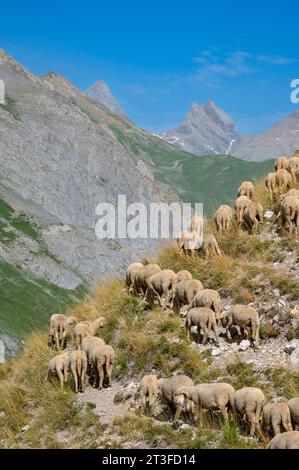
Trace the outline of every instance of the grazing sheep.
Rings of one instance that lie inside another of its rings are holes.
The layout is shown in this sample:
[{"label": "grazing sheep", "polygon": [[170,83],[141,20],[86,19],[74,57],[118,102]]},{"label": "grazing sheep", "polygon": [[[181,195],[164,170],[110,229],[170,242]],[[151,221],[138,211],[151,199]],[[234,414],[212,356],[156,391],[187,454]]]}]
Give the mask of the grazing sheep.
[{"label": "grazing sheep", "polygon": [[149,264],[141,268],[134,272],[134,277],[132,285],[132,290],[134,294],[134,295],[138,296],[140,294],[144,296],[146,292],[148,285],[148,280],[155,274],[161,271],[161,268],[156,264]]},{"label": "grazing sheep", "polygon": [[270,442],[268,446],[269,449],[299,449],[299,431],[288,431],[288,432],[277,434]]},{"label": "grazing sheep", "polygon": [[175,294],[176,282],[176,273],[169,269],[158,272],[150,277],[147,283],[148,287],[146,292],[145,299],[152,305],[153,305],[155,297],[157,297],[162,308],[166,308],[171,298],[172,302]]},{"label": "grazing sheep", "polygon": [[99,318],[93,321],[89,320],[82,321],[77,324],[74,329],[74,336],[75,342],[77,349],[81,349],[82,341],[86,336],[95,336],[95,335],[99,329],[103,327],[106,321],[106,317],[99,317]]},{"label": "grazing sheep", "polygon": [[238,197],[235,202],[235,208],[237,219],[240,224],[243,222],[243,217],[244,209],[248,206],[250,205],[251,201],[247,196],[243,195]]},{"label": "grazing sheep", "polygon": [[251,234],[254,230],[258,231],[259,226],[263,221],[263,207],[260,203],[256,202],[251,202],[251,204],[244,209],[243,218],[243,225],[246,230]]},{"label": "grazing sheep", "polygon": [[90,352],[94,347],[98,346],[105,345],[105,341],[101,338],[94,336],[93,336],[90,335],[83,338],[82,341],[81,347],[84,352],[85,352],[88,362],[89,362],[89,356]]},{"label": "grazing sheep", "polygon": [[135,262],[130,265],[129,266],[127,269],[126,276],[125,287],[130,294],[131,291],[134,278],[134,273],[145,266],[143,264],[139,262]]},{"label": "grazing sheep", "polygon": [[106,375],[108,379],[108,387],[112,386],[111,385],[111,381],[112,375],[116,355],[114,350],[111,346],[107,345],[100,345],[102,346],[97,346],[90,351],[90,360],[92,364],[95,378],[94,385],[95,388],[99,388],[101,390],[103,387],[103,383]]},{"label": "grazing sheep", "polygon": [[180,250],[185,254],[189,252],[190,251],[193,253],[196,248],[201,244],[202,238],[197,235],[196,232],[181,231],[177,240],[177,243]]},{"label": "grazing sheep", "polygon": [[234,395],[234,407],[237,411],[243,415],[243,418],[247,419],[250,425],[250,435],[253,436],[256,432],[261,435],[259,420],[260,421],[262,407],[266,399],[264,394],[261,389],[254,387],[245,387],[236,391]]},{"label": "grazing sheep", "polygon": [[233,211],[231,207],[227,205],[221,205],[217,210],[214,215],[214,221],[216,228],[217,232],[225,232],[229,230],[231,226],[233,217]]},{"label": "grazing sheep", "polygon": [[262,421],[265,427],[269,431],[271,427],[275,435],[280,433],[281,424],[285,431],[292,431],[291,419],[290,410],[287,403],[276,402],[278,403],[270,403],[266,404],[263,408],[262,415]]},{"label": "grazing sheep", "polygon": [[265,180],[265,184],[270,193],[270,197],[272,201],[273,199],[273,195],[275,194],[276,190],[276,173],[274,172],[270,172],[267,176]]},{"label": "grazing sheep", "polygon": [[294,183],[296,183],[298,181],[299,177],[299,155],[298,155],[289,159],[289,171],[292,177]]},{"label": "grazing sheep", "polygon": [[291,399],[290,399],[287,404],[288,404],[290,411],[292,420],[294,424],[299,426],[299,397],[295,397]]},{"label": "grazing sheep", "polygon": [[246,196],[250,199],[253,199],[255,196],[255,187],[252,182],[248,181],[243,181],[238,189],[238,196]]},{"label": "grazing sheep", "polygon": [[66,346],[66,339],[68,327],[75,324],[77,320],[73,316],[67,317],[62,314],[53,314],[50,318],[49,338],[52,335],[52,345],[56,347],[57,350],[64,349]]},{"label": "grazing sheep", "polygon": [[198,251],[204,253],[205,257],[216,256],[214,255],[221,256],[222,256],[222,254],[217,241],[214,235],[210,234],[208,234],[203,236],[203,241],[201,247],[198,248]]},{"label": "grazing sheep", "polygon": [[177,283],[188,280],[192,280],[192,274],[187,270],[180,270],[176,275],[176,279]]},{"label": "grazing sheep", "polygon": [[221,307],[221,299],[218,291],[211,289],[203,289],[196,295],[186,309],[187,312],[193,308],[202,307],[206,307],[211,309],[215,312],[217,323],[220,319]]},{"label": "grazing sheep", "polygon": [[69,354],[68,361],[68,369],[72,372],[74,383],[75,392],[78,393],[79,391],[82,392],[84,391],[84,387],[85,379],[87,368],[87,358],[85,352],[81,350],[74,350]]},{"label": "grazing sheep", "polygon": [[217,346],[219,346],[218,330],[216,320],[215,312],[209,308],[203,307],[198,308],[194,308],[190,310],[187,314],[185,322],[185,326],[187,333],[188,340],[190,338],[191,326],[197,326],[198,342],[200,338],[200,331],[202,331],[204,336],[203,339],[203,344],[207,344],[206,343],[210,335],[212,330],[213,330],[215,337]]},{"label": "grazing sheep", "polygon": [[285,169],[279,169],[276,173],[276,186],[277,190],[281,193],[282,192],[286,189],[291,189],[291,188],[293,184],[293,179],[291,174]]},{"label": "grazing sheep", "polygon": [[275,165],[275,169],[276,171],[281,169],[285,169],[288,170],[289,168],[289,163],[288,158],[284,156],[281,156],[276,160]]},{"label": "grazing sheep", "polygon": [[280,205],[281,219],[282,226],[286,228],[291,233],[294,227],[297,233],[299,226],[299,199],[294,196],[286,196],[282,201]]},{"label": "grazing sheep", "polygon": [[202,427],[203,415],[203,410],[220,410],[223,416],[226,424],[228,421],[228,408],[233,409],[234,403],[234,396],[235,390],[230,384],[224,383],[210,383],[208,384],[200,384],[194,387],[190,388],[187,392],[187,398],[192,400],[196,407],[196,415],[195,419],[199,426]]},{"label": "grazing sheep", "polygon": [[169,378],[159,379],[158,382],[158,393],[159,399],[169,407],[171,411],[175,411],[175,415],[174,422],[176,423],[178,420],[182,410],[180,403],[177,403],[175,399],[175,393],[178,388],[184,386],[188,387],[193,386],[193,380],[185,375],[176,375],[178,376],[173,376]]},{"label": "grazing sheep", "polygon": [[142,407],[145,412],[150,412],[157,399],[158,393],[158,380],[156,376],[152,374],[146,375],[140,381],[139,389],[141,402]]},{"label": "grazing sheep", "polygon": [[67,381],[68,377],[68,354],[66,353],[61,353],[52,358],[49,362],[48,366],[48,370],[46,380],[51,381],[51,379],[55,376],[57,376],[59,380],[61,389],[63,389],[64,385]]},{"label": "grazing sheep", "polygon": [[175,313],[179,314],[182,305],[187,305],[191,303],[196,294],[200,292],[204,288],[201,282],[198,280],[192,279],[194,280],[189,280],[178,283],[175,290],[175,294],[173,304],[173,309]]},{"label": "grazing sheep", "polygon": [[256,309],[247,305],[237,304],[232,306],[230,310],[222,315],[222,325],[226,328],[227,338],[231,339],[230,329],[232,325],[236,325],[240,327],[246,335],[249,335],[257,348],[259,345],[259,334],[260,322],[259,315]]}]

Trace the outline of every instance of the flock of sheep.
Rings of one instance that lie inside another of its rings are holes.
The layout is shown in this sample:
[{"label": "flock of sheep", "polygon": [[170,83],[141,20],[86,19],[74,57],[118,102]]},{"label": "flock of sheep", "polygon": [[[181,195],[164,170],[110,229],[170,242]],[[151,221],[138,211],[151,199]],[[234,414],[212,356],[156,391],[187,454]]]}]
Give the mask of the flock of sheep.
[{"label": "flock of sheep", "polygon": [[[292,431],[292,423],[299,426],[299,396],[286,402],[267,403],[263,391],[255,387],[247,387],[236,390],[228,383],[211,383],[195,385],[189,377],[182,375],[159,379],[154,375],[147,375],[142,378],[139,389],[142,407],[148,413],[158,399],[174,412],[174,424],[177,425],[182,412],[191,414],[195,422],[202,425],[203,410],[217,410],[221,412],[225,421],[229,421],[229,411],[237,412],[250,424],[250,436],[256,434],[263,438],[260,423],[261,418],[265,427],[276,435],[269,444],[269,448],[299,448],[299,431]],[[234,326],[242,336],[251,339],[255,347],[259,347],[259,335],[260,323],[258,311],[251,306],[238,304],[233,306],[226,312],[221,312],[221,299],[217,290],[205,289],[201,281],[194,279],[189,271],[183,270],[176,273],[170,269],[161,270],[160,265],[154,264],[132,263],[126,271],[125,289],[131,294],[141,298],[153,306],[157,301],[164,311],[168,306],[177,314],[184,316],[187,337],[190,338],[191,329],[194,325],[197,329],[198,342],[203,334],[203,344],[207,342],[213,332],[215,343],[219,346],[219,327],[225,328],[227,339],[231,339],[230,327]],[[69,371],[73,375],[74,390],[83,392],[87,376],[91,385],[102,390],[105,380],[110,387],[116,352],[100,338],[96,336],[98,330],[105,325],[105,318],[101,317],[93,321],[79,321],[72,317],[67,317],[61,314],[53,314],[50,320],[49,345],[60,353],[49,361],[47,380],[57,375],[62,388],[67,380]],[[266,179],[266,185],[272,195],[278,198],[282,224],[290,230],[299,228],[299,190],[292,189],[299,177],[299,151],[296,151],[294,157],[287,159],[281,156],[276,162],[276,172],[268,175]],[[251,233],[257,229],[263,220],[263,207],[256,199],[255,187],[251,182],[245,181],[240,185],[235,206],[236,217],[240,225]],[[179,248],[185,252],[203,251],[206,256],[215,255],[222,256],[216,239],[213,234],[203,235],[203,218],[194,215],[188,230],[181,233],[178,242]],[[232,224],[234,214],[231,206],[221,205],[214,215],[214,220],[217,231],[222,232],[228,231]],[[74,326],[73,331],[75,349],[66,352],[67,331],[70,326]],[[284,190],[289,190],[287,194],[281,195]],[[282,427],[285,432],[280,433]]]}]

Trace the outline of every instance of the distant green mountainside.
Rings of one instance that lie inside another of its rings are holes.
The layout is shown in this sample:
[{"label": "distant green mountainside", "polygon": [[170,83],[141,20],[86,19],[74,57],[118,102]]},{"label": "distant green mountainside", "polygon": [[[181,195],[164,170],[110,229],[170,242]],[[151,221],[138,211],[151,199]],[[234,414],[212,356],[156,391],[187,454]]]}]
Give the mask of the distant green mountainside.
[{"label": "distant green mountainside", "polygon": [[150,164],[151,169],[156,179],[176,190],[181,200],[185,202],[204,202],[204,210],[206,215],[210,215],[221,204],[225,203],[232,204],[236,197],[236,189],[243,180],[253,180],[261,177],[273,169],[274,159],[261,162],[253,162],[245,161],[229,155],[215,155],[197,156],[181,150],[156,137],[138,129],[125,121],[119,118],[119,122],[109,126],[122,145],[133,154],[136,159],[142,158],[146,164]]}]

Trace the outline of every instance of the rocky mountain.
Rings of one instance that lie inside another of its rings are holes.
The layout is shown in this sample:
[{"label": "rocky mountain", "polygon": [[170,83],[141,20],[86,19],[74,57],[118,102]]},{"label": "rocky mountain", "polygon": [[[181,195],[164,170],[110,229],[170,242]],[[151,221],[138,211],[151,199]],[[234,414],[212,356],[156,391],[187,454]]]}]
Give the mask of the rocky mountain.
[{"label": "rocky mountain", "polygon": [[231,118],[212,101],[208,101],[206,104],[200,105],[196,103],[192,103],[190,109],[177,128],[158,134],[168,142],[173,144],[189,152],[200,155],[229,153],[233,142],[238,141],[240,137],[234,129],[234,124]]},{"label": "rocky mountain", "polygon": [[98,103],[104,106],[111,111],[117,113],[122,113],[122,110],[118,102],[111,92],[107,84],[103,80],[99,80],[96,82],[85,91],[85,94],[94,100]]},{"label": "rocky mountain", "polygon": [[205,105],[199,105],[194,102],[178,127],[169,131],[157,134],[167,141],[180,148],[198,155],[206,155],[207,153],[218,154],[231,154],[239,158],[250,161],[261,161],[274,158],[280,155],[291,155],[299,146],[299,109],[280,121],[275,126],[264,133],[256,136],[243,136],[237,133],[234,128],[234,123],[230,117],[222,110],[215,105],[212,101],[208,101]]}]

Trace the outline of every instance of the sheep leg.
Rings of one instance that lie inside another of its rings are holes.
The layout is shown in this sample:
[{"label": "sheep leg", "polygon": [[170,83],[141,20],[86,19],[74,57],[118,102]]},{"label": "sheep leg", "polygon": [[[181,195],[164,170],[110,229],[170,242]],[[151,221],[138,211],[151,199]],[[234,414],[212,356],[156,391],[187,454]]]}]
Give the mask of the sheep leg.
[{"label": "sheep leg", "polygon": [[[206,325],[202,327],[204,335],[203,338],[203,344],[206,344],[209,336],[209,331]],[[198,328],[200,328],[199,326]]]},{"label": "sheep leg", "polygon": [[227,408],[226,406],[222,406],[221,405],[220,410],[223,416],[225,424],[228,424],[229,421],[228,416]]},{"label": "sheep leg", "polygon": [[250,436],[254,436],[256,427],[256,418],[254,412],[250,411],[249,410],[246,414],[250,425]]},{"label": "sheep leg", "polygon": [[203,411],[201,405],[198,405],[197,408],[197,410],[196,423],[199,428],[201,428],[203,423]]},{"label": "sheep leg", "polygon": [[272,418],[272,426],[274,434],[275,435],[280,433],[280,422],[279,424],[276,420],[275,422]]},{"label": "sheep leg", "polygon": [[283,417],[282,420],[282,425],[285,431],[291,431],[293,430],[291,421],[290,420],[288,417]]},{"label": "sheep leg", "polygon": [[86,375],[86,371],[87,367],[83,365],[80,378],[80,391],[82,392],[84,391]]},{"label": "sheep leg", "polygon": [[216,341],[216,345],[219,346],[220,342],[219,344],[219,338],[217,328],[218,327],[214,324],[213,323],[212,329],[214,333]]},{"label": "sheep leg", "polygon": [[99,387],[98,387],[100,391],[103,387],[104,377],[105,376],[104,371],[104,367],[101,365],[98,366],[99,382]]},{"label": "sheep leg", "polygon": [[106,369],[107,374],[108,378],[108,387],[112,386],[111,385],[112,377],[113,368],[113,364],[111,364],[107,366]]},{"label": "sheep leg", "polygon": [[76,368],[76,364],[72,364],[71,367],[71,371],[73,376],[74,384],[75,393],[78,393],[78,377]]},{"label": "sheep leg", "polygon": [[63,389],[64,385],[64,377],[63,373],[61,369],[58,369],[57,371],[57,375],[59,379],[61,389]]},{"label": "sheep leg", "polygon": [[182,405],[178,405],[177,404],[176,409],[174,420],[174,424],[175,426],[178,422],[180,418],[182,411],[182,407],[183,409]]},{"label": "sheep leg", "polygon": [[93,373],[94,377],[93,386],[94,388],[98,388],[99,384],[99,376],[98,369],[96,365],[94,365],[93,368]]},{"label": "sheep leg", "polygon": [[55,330],[55,336],[54,334],[55,339],[55,343],[56,349],[58,352],[60,349],[59,338],[57,330]]}]

